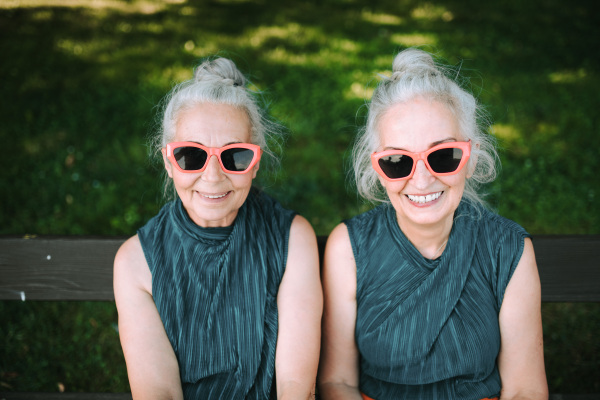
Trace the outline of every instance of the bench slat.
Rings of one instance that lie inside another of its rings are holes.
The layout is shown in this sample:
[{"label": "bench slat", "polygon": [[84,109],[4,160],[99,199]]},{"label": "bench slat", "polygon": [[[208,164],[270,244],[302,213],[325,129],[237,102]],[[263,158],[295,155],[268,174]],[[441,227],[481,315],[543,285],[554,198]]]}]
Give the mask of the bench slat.
[{"label": "bench slat", "polygon": [[132,395],[129,393],[67,393],[35,392],[8,392],[4,393],[0,393],[0,400],[132,400]]},{"label": "bench slat", "polygon": [[115,254],[126,238],[53,237],[42,237],[28,238],[2,237],[0,241],[0,300],[20,300],[23,292],[26,300],[114,300],[112,281],[112,267]]},{"label": "bench slat", "polygon": [[[0,237],[0,300],[20,300],[22,292],[26,300],[114,300],[112,285],[112,267],[115,253],[126,238],[58,237],[40,237],[32,238],[10,237]],[[542,300],[546,302],[600,302],[600,235],[576,235],[572,236],[534,236],[533,240],[542,284]],[[322,254],[326,238],[322,236],[319,240],[319,249]]]},{"label": "bench slat", "polygon": [[[0,393],[0,400],[132,400],[131,394],[127,393],[52,393],[30,392],[9,392],[5,393]],[[600,400],[600,394],[551,394],[548,400]]]},{"label": "bench slat", "polygon": [[600,235],[587,235],[553,236],[532,236],[542,287],[542,301],[547,302],[600,302]]}]

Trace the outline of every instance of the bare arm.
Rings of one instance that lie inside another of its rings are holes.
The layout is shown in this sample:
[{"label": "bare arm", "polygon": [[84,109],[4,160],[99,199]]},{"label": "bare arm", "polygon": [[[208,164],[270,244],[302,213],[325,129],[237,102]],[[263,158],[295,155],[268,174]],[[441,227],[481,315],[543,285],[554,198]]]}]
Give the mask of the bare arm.
[{"label": "bare arm", "polygon": [[316,236],[311,226],[305,218],[296,215],[292,223],[290,234],[286,269],[279,289],[277,301],[279,313],[279,327],[276,354],[276,374],[278,399],[306,399],[311,398],[315,384],[318,365],[320,342],[320,325],[322,313],[322,292],[319,274],[319,263]]},{"label": "bare arm", "polygon": [[143,253],[138,237],[134,236],[123,244],[116,255],[114,267],[114,285],[115,299],[118,311],[120,340],[124,352],[133,399],[183,399],[178,365],[174,352],[168,339],[151,294],[151,274]]},{"label": "bare arm", "polygon": [[359,354],[355,339],[355,330],[357,310],[356,293],[356,266],[346,225],[340,224],[330,233],[326,248],[322,276],[324,295],[324,312],[322,325],[323,333],[321,357],[319,375],[319,389],[323,400],[346,399],[362,399],[358,388],[359,380]]},{"label": "bare arm", "polygon": [[498,360],[499,369],[502,383],[501,399],[548,399],[548,390],[544,365],[543,338],[541,315],[541,287],[531,239],[526,239],[523,254],[506,290],[499,317],[501,337],[501,348]]}]

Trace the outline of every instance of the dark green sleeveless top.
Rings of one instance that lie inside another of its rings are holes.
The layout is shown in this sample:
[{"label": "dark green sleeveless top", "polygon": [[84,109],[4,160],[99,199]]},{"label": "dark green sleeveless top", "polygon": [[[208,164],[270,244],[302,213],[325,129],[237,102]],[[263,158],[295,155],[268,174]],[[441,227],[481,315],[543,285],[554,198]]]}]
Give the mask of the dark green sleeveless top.
[{"label": "dark green sleeveless top", "polygon": [[357,266],[357,318],[355,334],[360,355],[360,390],[376,400],[399,399],[477,399],[500,396],[501,383],[496,360],[500,349],[499,314],[505,290],[522,254],[527,233],[517,224],[463,200],[455,213],[454,222],[446,248],[439,258],[432,260],[424,258],[400,230],[393,206],[386,204],[346,221]]},{"label": "dark green sleeveless top", "polygon": [[277,293],[285,269],[290,226],[296,213],[285,209],[273,199],[253,189],[239,212],[232,226],[224,228],[201,228],[190,219],[179,199],[164,206],[138,233],[141,244],[152,275],[153,298],[178,361],[184,397],[188,399],[266,399],[277,394],[274,385],[275,355],[278,326]]}]

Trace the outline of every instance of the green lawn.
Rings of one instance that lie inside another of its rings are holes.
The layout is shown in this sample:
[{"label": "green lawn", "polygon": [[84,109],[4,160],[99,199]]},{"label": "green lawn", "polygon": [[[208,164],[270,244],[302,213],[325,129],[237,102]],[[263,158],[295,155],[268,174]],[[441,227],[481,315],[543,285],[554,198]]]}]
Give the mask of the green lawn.
[{"label": "green lawn", "polygon": [[[261,174],[260,184],[287,206],[308,217],[319,235],[325,235],[340,221],[371,207],[358,199],[347,176],[349,148],[365,115],[364,105],[377,81],[377,73],[389,73],[394,53],[408,46],[421,46],[459,67],[494,120],[493,132],[499,140],[503,169],[497,181],[486,188],[490,205],[534,234],[600,234],[600,149],[599,8],[594,0],[549,0],[486,2],[469,0],[409,1],[328,0],[324,1],[220,0],[127,0],[67,1],[53,0],[0,0],[0,137],[5,147],[0,163],[0,234],[131,235],[161,207],[161,165],[148,159],[147,139],[156,122],[156,105],[175,82],[188,78],[200,58],[217,53],[234,59],[268,101],[272,117],[288,128],[280,170],[274,175]],[[127,390],[127,381],[116,329],[114,304],[32,303],[0,302],[0,390],[58,390],[59,382],[68,390]],[[546,362],[552,392],[599,392],[600,346],[594,339],[600,325],[600,307],[596,304],[550,304],[544,306]]]}]

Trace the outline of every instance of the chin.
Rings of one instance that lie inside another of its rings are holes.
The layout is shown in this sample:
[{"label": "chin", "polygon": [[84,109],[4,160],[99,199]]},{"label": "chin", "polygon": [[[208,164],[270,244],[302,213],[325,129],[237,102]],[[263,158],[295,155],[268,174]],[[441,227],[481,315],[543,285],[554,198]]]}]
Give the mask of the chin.
[{"label": "chin", "polygon": [[453,212],[449,212],[449,210],[445,210],[444,207],[437,207],[442,204],[438,204],[429,206],[414,206],[411,202],[405,203],[398,207],[397,204],[392,203],[392,204],[396,210],[397,217],[399,221],[403,220],[414,225],[429,226],[442,223],[448,218],[453,218]]}]

